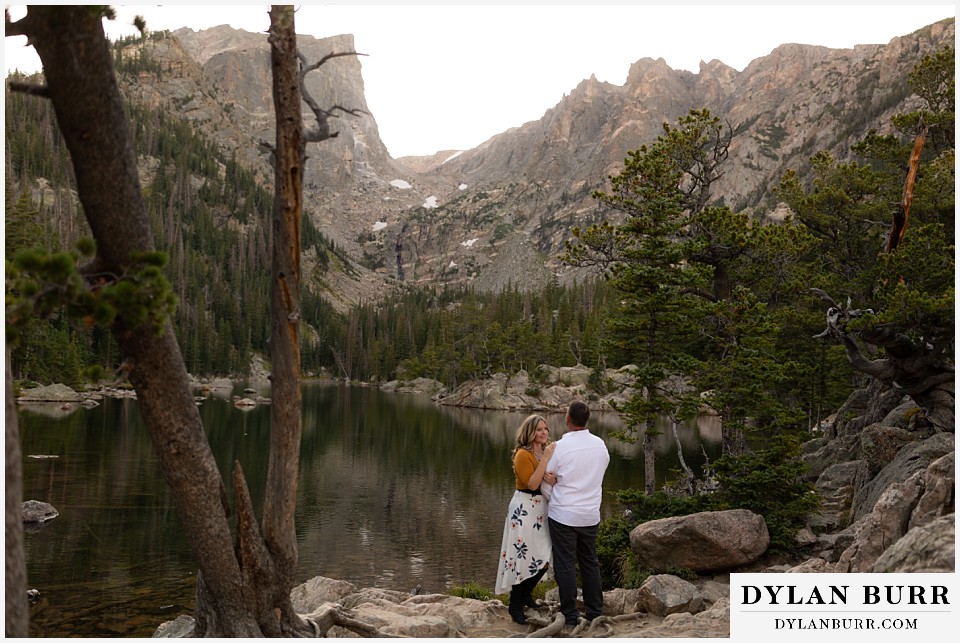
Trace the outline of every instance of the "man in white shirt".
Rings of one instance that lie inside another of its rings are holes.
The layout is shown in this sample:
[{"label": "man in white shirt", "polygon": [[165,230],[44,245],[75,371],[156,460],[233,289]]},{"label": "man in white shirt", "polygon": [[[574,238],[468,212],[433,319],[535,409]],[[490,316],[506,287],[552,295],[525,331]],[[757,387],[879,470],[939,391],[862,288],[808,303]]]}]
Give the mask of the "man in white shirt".
[{"label": "man in white shirt", "polygon": [[599,527],[603,477],[610,460],[609,452],[603,440],[585,428],[590,414],[588,405],[575,400],[569,405],[566,416],[567,431],[557,443],[541,488],[549,502],[548,521],[552,543],[554,571],[560,597],[560,609],[567,625],[577,625],[580,615],[576,605],[577,591],[576,567],[578,564],[583,587],[583,600],[587,619],[592,620],[602,614],[603,600],[600,569],[596,551],[596,540]]}]

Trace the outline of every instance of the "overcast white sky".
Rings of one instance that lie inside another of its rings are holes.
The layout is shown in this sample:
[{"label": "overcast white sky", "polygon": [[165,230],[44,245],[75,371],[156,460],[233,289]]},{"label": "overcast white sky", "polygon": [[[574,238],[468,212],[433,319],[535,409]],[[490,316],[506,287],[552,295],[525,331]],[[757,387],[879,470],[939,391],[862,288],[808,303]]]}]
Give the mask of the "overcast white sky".
[{"label": "overcast white sky", "polygon": [[[297,32],[322,37],[352,32],[358,51],[369,55],[360,59],[368,104],[392,157],[427,154],[442,150],[473,148],[498,133],[539,118],[584,79],[594,75],[600,80],[622,86],[632,63],[644,57],[663,58],[670,67],[698,72],[700,61],[719,60],[739,70],[786,42],[846,48],[859,44],[881,44],[942,19],[956,16],[954,3],[919,5],[742,5],[674,3],[670,5],[611,4],[593,5],[521,4],[471,4],[416,5],[356,2],[349,5],[300,4],[296,17]],[[151,30],[174,29],[184,26],[199,30],[223,24],[253,32],[264,32],[269,25],[268,4],[204,5],[182,4],[116,4],[118,19],[104,23],[111,38],[133,33],[132,16],[144,15]],[[32,49],[25,47],[25,38],[5,38],[5,68],[29,71],[40,65]],[[26,13],[23,6],[7,5],[14,20]]]}]

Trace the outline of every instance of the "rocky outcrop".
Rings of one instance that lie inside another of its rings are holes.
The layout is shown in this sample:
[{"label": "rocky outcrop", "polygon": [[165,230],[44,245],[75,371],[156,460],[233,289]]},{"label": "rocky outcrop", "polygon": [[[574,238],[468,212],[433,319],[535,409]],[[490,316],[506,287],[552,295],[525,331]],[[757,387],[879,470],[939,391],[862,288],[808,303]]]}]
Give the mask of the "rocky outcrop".
[{"label": "rocky outcrop", "polygon": [[895,543],[884,551],[873,565],[872,571],[879,573],[926,573],[930,572],[945,573],[954,573],[956,569],[955,564],[955,516],[950,513],[922,526],[912,529]]},{"label": "rocky outcrop", "polygon": [[522,370],[512,376],[504,373],[497,373],[486,379],[466,382],[453,391],[439,394],[434,400],[440,405],[503,410],[555,411],[564,409],[574,400],[584,400],[593,411],[614,411],[614,404],[626,402],[633,394],[630,373],[634,367],[629,365],[618,369],[607,369],[604,374],[605,389],[612,391],[601,395],[595,392],[589,384],[593,369],[582,365],[570,367],[557,367],[542,365],[537,368],[535,377]]},{"label": "rocky outcrop", "polygon": [[84,396],[70,387],[60,383],[51,384],[51,385],[22,390],[16,401],[23,403],[54,403],[81,402],[84,398]]},{"label": "rocky outcrop", "polygon": [[381,385],[380,388],[386,392],[407,393],[413,393],[433,396],[440,395],[446,391],[446,387],[439,381],[429,378],[415,378],[411,380],[392,380]]},{"label": "rocky outcrop", "polygon": [[810,519],[809,526],[817,535],[817,541],[809,546],[815,555],[792,567],[791,572],[840,573],[910,571],[954,572],[955,502],[955,438],[953,433],[936,433],[924,422],[916,404],[893,387],[887,388],[875,380],[865,388],[853,393],[824,432],[826,436],[810,442],[803,459],[814,469],[821,469],[815,484],[824,501],[821,511]]},{"label": "rocky outcrop", "polygon": [[644,522],[630,532],[630,544],[641,567],[657,571],[662,571],[675,567],[688,569],[697,572],[709,572],[734,568],[754,562],[765,552],[769,544],[769,533],[762,516],[744,509],[704,512],[683,516],[677,516]]}]

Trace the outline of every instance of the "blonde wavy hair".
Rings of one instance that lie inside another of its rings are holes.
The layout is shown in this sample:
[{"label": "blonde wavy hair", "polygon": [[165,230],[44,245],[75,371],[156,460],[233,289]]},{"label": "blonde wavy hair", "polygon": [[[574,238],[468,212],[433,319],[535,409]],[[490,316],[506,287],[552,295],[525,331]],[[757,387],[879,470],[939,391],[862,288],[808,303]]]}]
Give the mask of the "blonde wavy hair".
[{"label": "blonde wavy hair", "polygon": [[531,450],[537,428],[541,422],[548,426],[549,431],[549,425],[543,417],[537,414],[532,414],[526,418],[517,430],[516,435],[514,448],[511,454],[512,458],[521,449]]}]

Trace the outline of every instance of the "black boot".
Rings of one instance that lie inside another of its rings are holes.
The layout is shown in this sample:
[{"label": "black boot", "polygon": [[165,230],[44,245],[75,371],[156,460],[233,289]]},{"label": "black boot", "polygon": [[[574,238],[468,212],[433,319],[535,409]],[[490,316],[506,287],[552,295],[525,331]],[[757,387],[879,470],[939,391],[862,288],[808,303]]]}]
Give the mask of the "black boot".
[{"label": "black boot", "polygon": [[532,596],[532,593],[537,584],[545,574],[547,568],[545,567],[539,570],[533,577],[527,579],[520,584],[521,590],[521,600],[524,605],[533,609],[539,609],[540,606]]},{"label": "black boot", "polygon": [[509,613],[514,622],[522,625],[527,623],[524,613],[524,605],[522,591],[522,584],[518,584],[511,587],[510,598],[508,608]]}]

